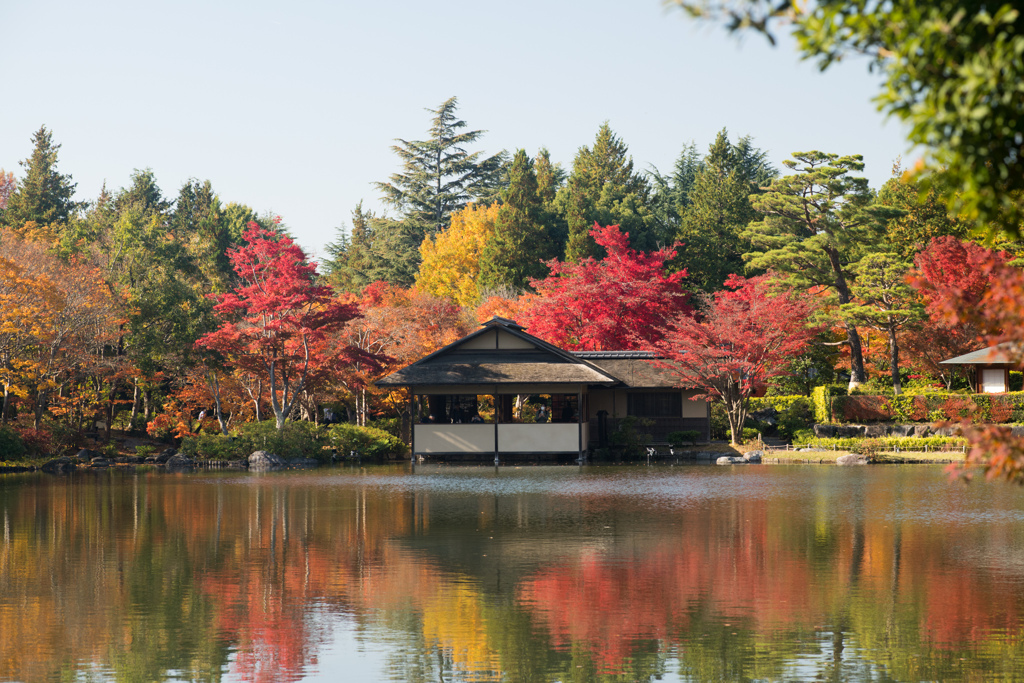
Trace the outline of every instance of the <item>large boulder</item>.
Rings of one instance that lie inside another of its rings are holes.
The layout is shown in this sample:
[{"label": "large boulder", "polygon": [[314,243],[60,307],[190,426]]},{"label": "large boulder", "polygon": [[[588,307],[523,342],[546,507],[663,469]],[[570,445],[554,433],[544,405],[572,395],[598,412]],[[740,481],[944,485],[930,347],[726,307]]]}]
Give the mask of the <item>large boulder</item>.
[{"label": "large boulder", "polygon": [[904,424],[906,425],[890,425],[888,432],[890,435],[900,437],[907,437],[914,436],[915,429],[915,425]]},{"label": "large boulder", "polygon": [[836,434],[836,425],[828,424],[814,424],[813,429],[816,438],[833,438]]},{"label": "large boulder", "polygon": [[67,474],[75,471],[76,467],[75,461],[68,457],[59,457],[48,461],[41,466],[42,471],[52,474]]},{"label": "large boulder", "polygon": [[75,457],[84,462],[88,462],[92,460],[98,453],[92,451],[86,448],[83,448],[77,453]]},{"label": "large boulder", "polygon": [[274,454],[261,450],[253,452],[248,459],[250,469],[260,470],[261,469],[271,469],[285,467],[287,464],[284,459]]},{"label": "large boulder", "polygon": [[837,457],[836,464],[842,466],[865,465],[869,464],[870,461],[867,455],[859,454],[852,454],[852,453]]},{"label": "large boulder", "polygon": [[924,437],[928,436],[932,434],[932,428],[930,424],[918,424],[913,426],[913,436],[918,437]]},{"label": "large boulder", "polygon": [[889,426],[885,424],[874,424],[870,425],[863,426],[864,437],[877,438],[885,437],[887,435]]},{"label": "large boulder", "polygon": [[761,463],[764,455],[764,452],[760,450],[754,450],[748,452],[744,454],[743,458],[746,462],[753,463]]},{"label": "large boulder", "polygon": [[865,428],[863,425],[840,425],[836,427],[835,436],[839,438],[856,438],[863,437]]},{"label": "large boulder", "polygon": [[722,456],[717,459],[716,464],[721,465],[742,464],[746,464],[749,462],[741,456]]},{"label": "large boulder", "polygon": [[164,464],[172,457],[178,453],[175,448],[168,448],[156,455],[146,458],[146,462],[152,462],[160,464]]},{"label": "large boulder", "polygon": [[193,460],[184,455],[176,454],[166,460],[165,465],[166,469],[179,471],[193,468],[195,464]]},{"label": "large boulder", "polygon": [[753,420],[774,426],[778,423],[778,411],[773,407],[770,406],[751,413],[747,416]]}]

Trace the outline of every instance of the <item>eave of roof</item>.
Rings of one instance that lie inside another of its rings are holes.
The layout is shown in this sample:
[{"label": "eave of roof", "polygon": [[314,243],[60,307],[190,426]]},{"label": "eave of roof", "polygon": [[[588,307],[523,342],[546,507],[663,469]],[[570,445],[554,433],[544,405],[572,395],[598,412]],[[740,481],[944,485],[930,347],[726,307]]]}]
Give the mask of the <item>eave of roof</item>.
[{"label": "eave of roof", "polygon": [[1016,362],[1010,355],[1014,345],[1006,343],[989,347],[949,359],[940,361],[940,364],[981,365],[1013,364]]},{"label": "eave of roof", "polygon": [[[537,383],[581,383],[614,385],[620,381],[598,366],[525,332],[523,327],[512,321],[497,316],[481,325],[480,329],[377,381],[377,386],[404,386],[448,384]],[[474,338],[489,332],[494,328],[528,342],[535,348],[553,355],[561,362],[535,364],[550,370],[546,376],[539,375],[525,367],[512,368],[516,365],[523,366],[530,365],[528,360],[514,350],[504,351],[508,362],[492,365],[485,363],[467,363],[467,359],[456,356],[447,362],[440,360],[447,355],[453,355],[453,350]],[[566,371],[564,366],[573,366],[588,369],[575,373]],[[478,381],[474,374],[495,378]],[[469,372],[471,367],[479,369],[478,373]],[[571,375],[580,379],[566,379]],[[438,376],[446,379],[436,381]],[[549,372],[557,368],[558,372]],[[528,376],[532,379],[520,379]]]}]

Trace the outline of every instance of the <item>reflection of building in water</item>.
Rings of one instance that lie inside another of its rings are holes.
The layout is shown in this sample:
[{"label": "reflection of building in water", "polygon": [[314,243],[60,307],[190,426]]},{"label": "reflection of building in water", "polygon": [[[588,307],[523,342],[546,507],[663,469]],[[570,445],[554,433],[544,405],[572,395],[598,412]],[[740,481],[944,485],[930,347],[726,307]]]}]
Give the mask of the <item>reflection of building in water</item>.
[{"label": "reflection of building in water", "polygon": [[659,366],[654,352],[625,351],[567,352],[525,332],[525,327],[496,316],[475,332],[377,382],[383,387],[408,387],[412,390],[413,455],[465,459],[505,459],[519,457],[581,458],[588,449],[607,446],[608,437],[625,418],[643,418],[652,443],[667,443],[670,432],[691,430],[709,439],[709,404],[690,400],[697,390],[676,388],[672,374]]}]

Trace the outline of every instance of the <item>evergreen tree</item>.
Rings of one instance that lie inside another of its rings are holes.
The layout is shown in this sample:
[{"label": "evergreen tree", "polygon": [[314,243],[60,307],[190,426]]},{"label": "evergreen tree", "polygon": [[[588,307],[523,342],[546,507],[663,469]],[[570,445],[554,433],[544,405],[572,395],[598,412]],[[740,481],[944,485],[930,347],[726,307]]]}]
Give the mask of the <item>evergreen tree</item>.
[{"label": "evergreen tree", "polygon": [[84,204],[72,200],[76,186],[70,175],[63,175],[57,171],[58,153],[61,146],[53,143],[51,132],[43,125],[33,136],[34,149],[32,155],[19,163],[26,171],[25,178],[19,183],[11,196],[3,213],[3,224],[18,232],[23,232],[26,224],[33,221],[38,227],[51,226],[49,232],[60,234],[72,217]]},{"label": "evergreen tree", "polygon": [[347,230],[342,226],[336,230],[337,238],[325,246],[328,256],[321,264],[328,281],[337,291],[357,293],[373,281],[371,275],[373,271],[372,238],[372,225],[376,217],[372,211],[364,210],[361,200],[353,210],[351,216],[351,229]]},{"label": "evergreen tree", "polygon": [[893,168],[893,177],[885,183],[878,193],[878,203],[902,211],[899,215],[888,221],[886,228],[886,242],[889,249],[897,254],[908,263],[936,237],[951,236],[963,239],[969,234],[971,225],[964,218],[950,215],[947,205],[934,185],[924,188],[921,183],[906,175],[897,161]]},{"label": "evergreen tree", "polygon": [[[865,177],[851,177],[848,173],[862,171],[864,166],[860,155],[844,156],[812,151],[793,153],[794,159],[783,161],[784,165],[797,172],[774,180],[765,193],[752,198],[753,208],[766,216],[763,220],[750,224],[742,235],[752,243],[752,251],[744,255],[752,269],[772,270],[789,275],[794,285],[806,289],[816,286],[826,287],[834,291],[840,305],[852,302],[850,283],[853,278],[851,266],[878,241],[885,212],[869,210],[873,198]],[[861,341],[856,326],[851,322],[845,322],[851,357],[851,388],[866,381]]]},{"label": "evergreen tree", "polygon": [[502,204],[497,214],[494,237],[486,245],[483,252],[480,269],[481,284],[485,287],[498,288],[506,285],[521,290],[527,287],[531,278],[540,278],[546,275],[547,269],[543,262],[553,257],[551,246],[542,221],[543,210],[533,163],[524,150],[519,150],[514,157],[510,171],[509,184],[502,194]]},{"label": "evergreen tree", "polygon": [[679,229],[681,215],[690,202],[689,194],[699,172],[703,166],[703,161],[696,144],[692,143],[685,146],[676,160],[671,174],[663,175],[655,168],[649,173],[654,187],[650,203],[654,228],[664,242],[670,241]]},{"label": "evergreen tree", "polygon": [[484,159],[481,152],[468,152],[466,147],[478,141],[485,131],[479,130],[461,132],[467,124],[456,117],[457,98],[452,97],[433,110],[428,109],[433,115],[428,140],[411,142],[400,138],[392,148],[402,161],[402,171],[391,176],[388,182],[375,183],[386,204],[402,212],[404,223],[418,227],[423,236],[435,233],[446,225],[452,212],[461,208],[471,201],[491,196],[499,186],[506,157],[504,151]]},{"label": "evergreen tree", "polygon": [[730,274],[740,274],[744,272],[743,252],[747,250],[739,235],[756,216],[749,198],[758,188],[752,179],[765,172],[751,161],[766,153],[752,150],[748,142],[744,147],[734,146],[729,142],[727,132],[724,128],[716,137],[695,176],[686,196],[687,204],[681,211],[680,224],[674,237],[684,244],[679,261],[689,272],[688,282],[696,289],[711,292],[719,290]]},{"label": "evergreen tree", "polygon": [[858,278],[850,287],[855,301],[841,306],[840,316],[851,323],[875,329],[886,334],[889,346],[890,372],[894,394],[901,395],[900,361],[898,332],[926,317],[925,308],[917,292],[906,282],[910,266],[895,254],[887,253],[873,253],[866,256],[851,268]]},{"label": "evergreen tree", "polygon": [[552,255],[557,258],[564,258],[565,248],[568,237],[568,225],[560,213],[556,203],[558,191],[565,185],[567,174],[560,164],[552,164],[549,151],[545,148],[541,148],[534,160],[534,169],[537,180],[537,194],[540,201],[541,211],[540,223],[545,227]]},{"label": "evergreen tree", "polygon": [[599,129],[593,148],[581,147],[574,160],[573,169],[564,188],[558,193],[557,204],[568,225],[568,236],[564,258],[574,262],[592,256],[597,256],[601,253],[589,232],[595,222],[605,225],[618,224],[621,230],[629,233],[631,246],[635,249],[649,251],[657,247],[657,237],[649,230],[650,218],[649,200],[650,186],[643,176],[634,172],[632,159],[628,154],[628,148],[612,131],[606,121]]},{"label": "evergreen tree", "polygon": [[220,293],[228,290],[233,273],[227,251],[232,242],[232,236],[223,218],[219,197],[213,191],[211,182],[207,180],[201,183],[195,179],[190,179],[181,187],[170,218],[171,228],[176,237],[185,247],[196,270],[191,275],[195,278],[206,282],[211,291]]}]

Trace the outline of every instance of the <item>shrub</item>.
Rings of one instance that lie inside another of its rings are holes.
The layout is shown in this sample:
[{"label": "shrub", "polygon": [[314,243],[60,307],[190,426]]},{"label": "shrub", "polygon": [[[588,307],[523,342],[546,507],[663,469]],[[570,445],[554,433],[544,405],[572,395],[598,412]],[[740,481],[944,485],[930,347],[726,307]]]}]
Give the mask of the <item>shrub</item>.
[{"label": "shrub", "polygon": [[23,444],[26,456],[33,458],[41,458],[48,457],[52,451],[51,436],[48,430],[17,426],[13,428]]},{"label": "shrub", "polygon": [[15,461],[24,458],[26,451],[25,447],[18,433],[11,428],[6,426],[0,426],[0,461]]},{"label": "shrub", "polygon": [[756,429],[749,427],[744,427],[742,431],[742,437],[744,442],[751,440],[756,439],[761,436],[761,433]]},{"label": "shrub", "polygon": [[1010,371],[1009,376],[1009,391],[1016,392],[1024,391],[1024,372],[1018,371]]},{"label": "shrub", "polygon": [[146,431],[149,436],[160,441],[169,441],[172,437],[177,422],[167,415],[162,413],[155,416],[146,426]]},{"label": "shrub", "polygon": [[854,453],[864,455],[870,458],[875,459],[886,449],[887,445],[883,439],[873,438],[866,438],[864,439],[858,439],[849,450]]},{"label": "shrub", "polygon": [[214,460],[229,460],[246,459],[253,451],[264,450],[286,459],[301,458],[312,458],[324,460],[328,457],[323,448],[328,445],[326,428],[310,422],[286,422],[282,430],[277,430],[275,421],[271,420],[255,423],[244,423],[230,436],[226,437],[218,433],[211,434],[203,433],[183,438],[180,451],[190,457]]},{"label": "shrub", "polygon": [[154,454],[158,450],[154,446],[146,444],[140,444],[135,447],[135,455],[138,457],[146,458]]},{"label": "shrub", "polygon": [[959,420],[972,418],[978,410],[978,405],[974,398],[955,395],[951,395],[946,398],[940,408],[949,420]]},{"label": "shrub", "polygon": [[364,458],[386,459],[400,457],[406,453],[406,445],[396,436],[379,428],[371,427],[362,427],[347,423],[328,425],[327,432],[329,444],[343,457],[348,457],[350,453],[355,453]]},{"label": "shrub", "polygon": [[695,443],[702,434],[696,430],[681,430],[670,432],[667,436],[668,442],[674,446],[679,446],[685,443]]},{"label": "shrub", "polygon": [[800,396],[790,403],[779,415],[777,429],[779,435],[790,440],[798,430],[806,429],[813,425],[814,411],[812,401],[806,397]]},{"label": "shrub", "polygon": [[712,440],[728,440],[730,436],[728,417],[725,407],[718,401],[711,403],[710,431]]},{"label": "shrub", "polygon": [[378,429],[387,432],[400,439],[402,438],[402,422],[401,418],[396,417],[394,418],[380,418],[368,421],[366,426]]}]

